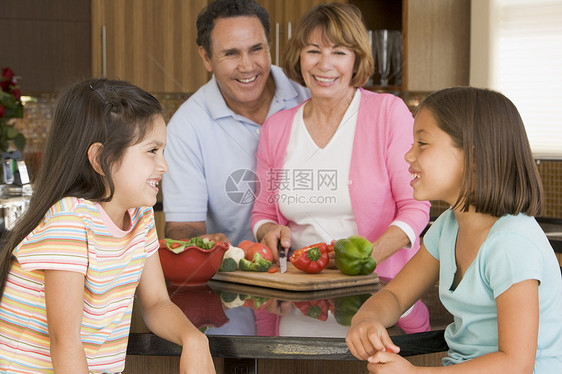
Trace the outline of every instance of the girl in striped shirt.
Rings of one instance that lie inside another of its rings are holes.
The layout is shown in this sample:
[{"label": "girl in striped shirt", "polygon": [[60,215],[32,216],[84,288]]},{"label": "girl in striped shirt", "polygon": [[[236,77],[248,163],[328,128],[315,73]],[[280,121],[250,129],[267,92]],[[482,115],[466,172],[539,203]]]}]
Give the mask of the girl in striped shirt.
[{"label": "girl in striped shirt", "polygon": [[183,346],[180,370],[187,373],[215,373],[206,336],[194,327],[179,308],[169,300],[157,252],[158,244],[152,207],[156,202],[159,181],[168,168],[163,156],[166,139],[166,128],[159,103],[153,96],[126,82],[100,79],[82,81],[68,89],[59,99],[29,209],[9,235],[0,253],[0,372],[19,373],[67,372],[78,373],[113,373],[123,371],[134,297],[136,292],[146,324],[157,335]]}]

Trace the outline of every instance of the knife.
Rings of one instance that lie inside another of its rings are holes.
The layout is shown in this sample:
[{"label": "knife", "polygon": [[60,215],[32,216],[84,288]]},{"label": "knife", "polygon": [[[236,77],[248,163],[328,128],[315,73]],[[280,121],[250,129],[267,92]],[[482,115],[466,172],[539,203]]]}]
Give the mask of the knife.
[{"label": "knife", "polygon": [[282,246],[281,245],[279,241],[278,247],[279,253],[279,257],[280,271],[281,273],[285,273],[287,270],[287,262],[286,251],[284,247]]}]

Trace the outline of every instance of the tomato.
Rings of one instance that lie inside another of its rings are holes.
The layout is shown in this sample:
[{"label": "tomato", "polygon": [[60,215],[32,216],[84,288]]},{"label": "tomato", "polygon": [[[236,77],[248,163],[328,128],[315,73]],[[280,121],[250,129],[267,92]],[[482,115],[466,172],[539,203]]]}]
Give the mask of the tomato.
[{"label": "tomato", "polygon": [[249,240],[244,240],[238,244],[238,248],[240,248],[244,250],[246,253],[246,250],[252,245],[256,243]]},{"label": "tomato", "polygon": [[271,251],[265,244],[259,243],[254,243],[246,250],[245,251],[245,257],[248,261],[252,261],[255,253],[259,253],[263,259],[270,261],[273,261],[273,255]]},{"label": "tomato", "polygon": [[173,249],[177,248],[181,246],[181,244],[177,242],[173,242],[172,244],[171,242],[170,248]]}]

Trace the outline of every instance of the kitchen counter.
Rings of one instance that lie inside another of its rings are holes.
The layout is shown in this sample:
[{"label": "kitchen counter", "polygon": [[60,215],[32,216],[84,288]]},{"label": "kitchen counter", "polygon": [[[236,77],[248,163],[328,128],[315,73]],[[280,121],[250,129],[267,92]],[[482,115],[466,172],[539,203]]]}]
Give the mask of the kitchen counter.
[{"label": "kitchen counter", "polygon": [[537,221],[547,236],[551,245],[556,253],[558,254],[562,253],[562,219],[556,218],[544,218],[538,217]]},{"label": "kitchen counter", "polygon": [[[170,298],[178,305],[196,326],[206,333],[209,339],[211,352],[214,358],[239,359],[272,359],[350,361],[361,363],[350,354],[344,339],[351,318],[358,308],[369,296],[382,288],[386,282],[383,278],[379,284],[309,292],[280,290],[212,280],[202,286],[174,288],[169,286]],[[443,352],[448,349],[443,337],[445,327],[452,322],[452,317],[440,304],[437,284],[425,294],[408,315],[402,318],[397,325],[388,329],[390,336],[401,349],[400,354],[405,357]],[[128,360],[133,356],[179,356],[182,348],[158,337],[148,331],[135,307],[128,349]]]}]

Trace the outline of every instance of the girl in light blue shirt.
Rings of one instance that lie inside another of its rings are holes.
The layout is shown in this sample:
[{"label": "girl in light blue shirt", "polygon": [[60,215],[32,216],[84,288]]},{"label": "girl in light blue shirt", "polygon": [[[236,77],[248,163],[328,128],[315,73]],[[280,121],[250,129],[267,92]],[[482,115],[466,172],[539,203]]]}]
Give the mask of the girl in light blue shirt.
[{"label": "girl in light blue shirt", "polygon": [[[495,91],[466,87],[455,87],[436,92],[423,102],[414,122],[414,144],[405,157],[410,166],[414,196],[417,200],[443,200],[452,206],[442,214],[427,232],[419,251],[395,278],[380,292],[371,297],[353,318],[346,340],[353,355],[368,362],[368,371],[406,373],[421,372],[484,373],[562,373],[562,280],[556,256],[545,235],[533,217],[539,213],[542,203],[542,186],[520,115],[511,101]],[[454,322],[445,330],[445,338],[450,348],[441,368],[416,368],[397,354],[400,348],[393,344],[386,331],[423,293],[438,281],[441,302],[454,317]]]}]

